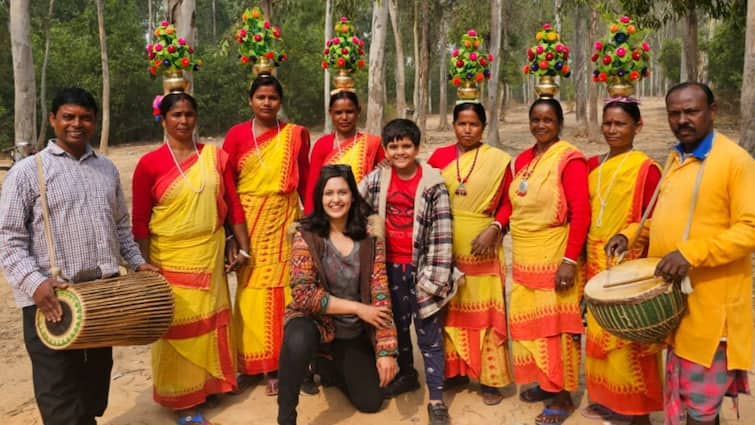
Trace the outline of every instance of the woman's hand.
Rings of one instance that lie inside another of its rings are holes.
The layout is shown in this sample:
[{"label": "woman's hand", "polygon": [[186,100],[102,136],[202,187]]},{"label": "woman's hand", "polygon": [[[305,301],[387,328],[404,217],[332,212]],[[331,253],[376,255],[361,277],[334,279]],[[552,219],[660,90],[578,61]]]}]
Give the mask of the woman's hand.
[{"label": "woman's hand", "polygon": [[498,230],[497,226],[493,225],[490,225],[477,236],[471,243],[471,254],[475,256],[486,256],[495,254],[497,246],[499,246],[503,236],[502,232]]},{"label": "woman's hand", "polygon": [[376,365],[380,381],[380,387],[385,387],[393,380],[396,375],[398,371],[398,367],[397,362],[395,357],[391,356],[386,356],[377,358]]},{"label": "woman's hand", "polygon": [[[234,238],[231,238],[226,241],[226,262],[225,269],[226,273],[232,272],[237,270],[248,262],[249,258],[241,254],[241,251],[237,242]],[[244,251],[248,253],[248,250],[244,250]]]},{"label": "woman's hand", "polygon": [[391,309],[386,306],[378,306],[380,307],[360,303],[359,307],[356,314],[360,319],[368,323],[378,329],[385,329],[392,326],[392,316]]},{"label": "woman's hand", "polygon": [[555,288],[557,292],[563,292],[569,290],[574,284],[576,273],[577,265],[564,261],[559,267],[555,276]]}]

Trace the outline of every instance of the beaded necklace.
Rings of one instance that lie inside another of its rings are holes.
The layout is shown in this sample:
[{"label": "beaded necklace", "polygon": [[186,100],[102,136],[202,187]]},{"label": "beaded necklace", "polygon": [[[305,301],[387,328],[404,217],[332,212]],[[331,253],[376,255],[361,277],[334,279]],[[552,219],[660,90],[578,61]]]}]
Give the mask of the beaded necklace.
[{"label": "beaded necklace", "polygon": [[200,193],[204,190],[206,177],[205,170],[202,161],[201,161],[196,140],[193,139],[192,141],[194,149],[201,172],[202,177],[199,189],[196,189],[192,186],[190,181],[188,177],[184,172],[178,161],[176,156],[171,147],[169,142],[166,137],[164,143],[165,143],[178,170],[180,174],[185,182],[187,187],[194,193]]},{"label": "beaded necklace", "polygon": [[602,185],[602,173],[603,167],[609,158],[609,152],[605,155],[598,168],[597,185],[597,193],[596,193],[600,206],[596,222],[596,227],[601,227],[603,222],[603,217],[607,202],[607,198],[611,191],[616,179],[628,157],[629,152],[625,152],[623,158],[616,169],[605,191],[601,191]]},{"label": "beaded necklace", "polygon": [[[252,140],[254,144],[255,148],[255,152],[258,160],[262,167],[266,169],[270,169],[265,163],[262,156],[257,140],[255,132],[255,128],[256,118],[251,121],[251,130]],[[276,116],[276,129],[277,127],[276,135],[280,133],[280,122]]]},{"label": "beaded necklace", "polygon": [[461,176],[460,166],[459,162],[461,153],[459,148],[457,144],[456,171],[456,179],[459,184],[454,193],[460,196],[466,196],[467,192],[464,186],[467,182],[473,171],[476,165],[481,144],[474,148],[475,150],[475,154],[472,165],[463,180]]}]

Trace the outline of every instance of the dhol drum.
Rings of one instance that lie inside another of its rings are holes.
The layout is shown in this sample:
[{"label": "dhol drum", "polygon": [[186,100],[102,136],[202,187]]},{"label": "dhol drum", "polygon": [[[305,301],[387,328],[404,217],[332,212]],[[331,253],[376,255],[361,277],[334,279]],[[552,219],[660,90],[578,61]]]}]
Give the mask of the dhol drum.
[{"label": "dhol drum", "polygon": [[621,338],[646,344],[662,342],[678,325],[686,306],[686,299],[679,286],[666,283],[663,279],[653,275],[660,258],[643,258],[624,262],[608,270],[602,271],[589,280],[585,288],[584,295],[588,307],[598,323],[607,331]]},{"label": "dhol drum", "polygon": [[125,345],[142,345],[152,343],[161,337],[168,329],[173,320],[174,300],[170,285],[164,277],[156,273],[148,272],[139,272],[123,276],[69,285],[67,289],[55,290],[63,311],[63,319],[59,322],[49,322],[38,309],[36,316],[36,325],[37,333],[43,343],[48,347],[56,350],[92,348]]}]

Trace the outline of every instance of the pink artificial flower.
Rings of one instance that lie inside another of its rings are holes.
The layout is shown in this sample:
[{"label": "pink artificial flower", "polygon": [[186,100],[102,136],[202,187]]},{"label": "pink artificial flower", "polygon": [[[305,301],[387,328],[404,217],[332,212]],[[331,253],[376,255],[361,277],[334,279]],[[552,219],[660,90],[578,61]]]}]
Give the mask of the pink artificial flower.
[{"label": "pink artificial flower", "polygon": [[169,23],[167,20],[164,20],[161,22],[161,26],[166,27],[170,24]]},{"label": "pink artificial flower", "polygon": [[459,51],[458,49],[454,49],[452,53],[452,57],[457,57],[459,55]]},{"label": "pink artificial flower", "polygon": [[155,45],[154,48],[155,51],[160,52],[163,48],[163,46],[159,43]]},{"label": "pink artificial flower", "polygon": [[352,43],[357,44],[358,46],[359,39],[357,37],[353,37],[352,39]]},{"label": "pink artificial flower", "polygon": [[539,45],[536,48],[536,52],[537,54],[541,54],[545,51],[544,50],[543,46]]},{"label": "pink artificial flower", "polygon": [[178,41],[179,45],[186,45],[186,40],[183,38],[179,38]]},{"label": "pink artificial flower", "polygon": [[545,23],[544,25],[543,23],[543,28],[544,30],[548,30],[551,29],[551,25],[549,23]]},{"label": "pink artificial flower", "polygon": [[167,49],[169,53],[175,53],[177,49],[176,48],[175,46],[171,45],[169,45]]},{"label": "pink artificial flower", "polygon": [[247,35],[247,31],[246,30],[242,28],[239,32],[239,36],[243,38],[244,37]]},{"label": "pink artificial flower", "polygon": [[603,45],[601,41],[596,41],[594,45],[595,50],[601,50],[603,47]]},{"label": "pink artificial flower", "polygon": [[259,34],[255,34],[254,36],[254,40],[258,42],[260,42],[262,40],[262,36]]},{"label": "pink artificial flower", "polygon": [[467,32],[468,36],[472,37],[476,37],[477,36],[477,32],[475,30],[471,29]]},{"label": "pink artificial flower", "polygon": [[651,51],[650,50],[650,46],[647,42],[643,42],[642,45],[643,50],[647,52]]},{"label": "pink artificial flower", "polygon": [[268,29],[271,28],[271,23],[269,21],[265,21],[263,25],[264,27],[264,28]]},{"label": "pink artificial flower", "polygon": [[630,22],[630,18],[629,17],[625,15],[620,18],[620,22],[626,24]]},{"label": "pink artificial flower", "polygon": [[336,44],[340,44],[341,41],[339,37],[335,37],[333,40],[333,43]]},{"label": "pink artificial flower", "polygon": [[492,54],[488,54],[488,61],[491,62],[493,61],[494,57]]},{"label": "pink artificial flower", "polygon": [[153,50],[153,46],[152,44],[148,44],[146,48],[147,53],[148,52],[151,52]]},{"label": "pink artificial flower", "polygon": [[348,18],[346,16],[342,16],[340,19],[341,22],[344,23],[348,22]]},{"label": "pink artificial flower", "polygon": [[471,52],[469,55],[470,60],[475,61],[477,60],[477,54],[475,52]]},{"label": "pink artificial flower", "polygon": [[620,47],[616,49],[616,55],[620,57],[623,57],[626,53],[626,49],[622,47]]},{"label": "pink artificial flower", "polygon": [[558,44],[555,46],[555,50],[560,53],[561,51],[562,53],[563,49],[564,46],[560,44]]}]

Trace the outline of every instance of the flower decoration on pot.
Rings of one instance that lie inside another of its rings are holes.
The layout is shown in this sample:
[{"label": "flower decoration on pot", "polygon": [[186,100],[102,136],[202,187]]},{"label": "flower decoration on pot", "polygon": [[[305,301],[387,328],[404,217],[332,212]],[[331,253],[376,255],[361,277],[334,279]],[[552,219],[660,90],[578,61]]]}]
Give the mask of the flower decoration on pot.
[{"label": "flower decoration on pot", "polygon": [[235,32],[235,38],[239,44],[238,55],[240,64],[252,64],[254,75],[272,75],[275,67],[288,58],[287,54],[279,45],[281,41],[281,29],[265,18],[259,7],[246,9],[242,14],[242,20],[241,27]]},{"label": "flower decoration on pot", "polygon": [[364,41],[356,36],[353,24],[347,17],[344,16],[339,19],[334,28],[335,32],[335,37],[326,41],[323,53],[323,60],[321,65],[323,69],[331,69],[335,70],[337,74],[334,78],[335,92],[342,90],[354,91],[354,81],[350,74],[356,70],[364,68],[366,63],[362,57],[364,54]]},{"label": "flower decoration on pot", "polygon": [[154,30],[155,42],[148,45],[146,49],[150,65],[149,72],[154,78],[159,72],[163,72],[163,85],[165,93],[185,91],[188,87],[188,83],[183,77],[184,72],[199,70],[202,62],[194,57],[194,50],[185,39],[177,37],[177,31],[174,25],[165,20]]},{"label": "flower decoration on pot", "polygon": [[490,64],[494,59],[493,55],[489,53],[483,53],[481,49],[482,43],[482,38],[475,29],[471,29],[461,36],[461,42],[460,46],[452,51],[448,78],[457,89],[457,95],[460,101],[476,101],[479,97],[479,90],[478,85],[484,81],[490,79],[491,75],[489,68]]},{"label": "flower decoration on pot", "polygon": [[557,75],[566,78],[571,77],[571,71],[569,63],[569,57],[570,51],[569,47],[562,42],[559,35],[552,27],[550,23],[545,23],[540,31],[537,32],[535,37],[537,44],[527,49],[527,62],[523,69],[524,74],[531,74],[538,77],[538,81],[534,88],[539,97],[554,97],[558,92],[559,88],[554,79]]},{"label": "flower decoration on pot", "polygon": [[590,60],[596,64],[596,68],[593,72],[593,81],[607,83],[609,96],[630,96],[633,92],[635,83],[649,76],[650,47],[648,43],[643,40],[643,36],[629,16],[622,16],[617,21],[610,24],[608,35],[594,43],[594,52]]}]

